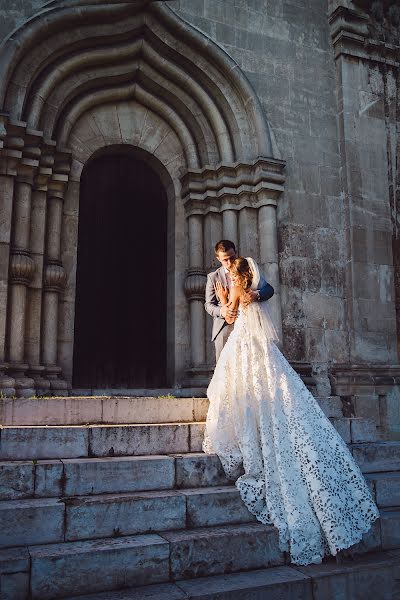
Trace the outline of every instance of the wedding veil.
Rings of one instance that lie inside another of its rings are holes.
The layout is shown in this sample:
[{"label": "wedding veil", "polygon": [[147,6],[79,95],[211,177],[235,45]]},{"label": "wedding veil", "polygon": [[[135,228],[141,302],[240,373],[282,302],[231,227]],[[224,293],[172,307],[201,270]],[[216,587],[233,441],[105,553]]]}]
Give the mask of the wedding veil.
[{"label": "wedding veil", "polygon": [[[271,341],[280,341],[274,325],[266,302],[253,302],[247,306],[248,312],[249,326],[261,327],[266,338]],[[261,279],[260,271],[256,262],[250,257],[245,257],[248,263],[253,276],[252,279],[251,289],[254,290],[258,289]]]}]

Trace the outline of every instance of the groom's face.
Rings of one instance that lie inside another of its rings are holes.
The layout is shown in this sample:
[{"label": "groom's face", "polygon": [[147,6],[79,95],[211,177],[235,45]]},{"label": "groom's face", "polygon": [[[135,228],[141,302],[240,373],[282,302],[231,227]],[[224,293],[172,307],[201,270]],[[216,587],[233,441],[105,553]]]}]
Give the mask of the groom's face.
[{"label": "groom's face", "polygon": [[221,265],[229,270],[230,270],[231,266],[236,258],[236,253],[234,249],[231,249],[225,252],[221,252],[221,251],[217,253],[217,258]]}]

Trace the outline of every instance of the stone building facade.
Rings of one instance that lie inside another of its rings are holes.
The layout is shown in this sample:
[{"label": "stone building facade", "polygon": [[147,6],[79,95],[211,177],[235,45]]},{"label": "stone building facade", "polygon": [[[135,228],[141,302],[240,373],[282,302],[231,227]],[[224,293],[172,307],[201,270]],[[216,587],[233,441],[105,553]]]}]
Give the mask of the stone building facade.
[{"label": "stone building facade", "polygon": [[[77,324],[86,325],[98,304],[84,284],[88,274],[97,269],[99,282],[116,297],[128,290],[132,309],[124,305],[123,320],[129,330],[129,319],[151,321],[151,314],[162,312],[168,317],[151,335],[153,345],[162,349],[165,386],[203,386],[214,365],[209,322],[203,308],[206,272],[216,267],[212,245],[223,236],[238,243],[240,254],[255,256],[276,291],[271,305],[286,355],[319,395],[337,394],[356,402],[357,394],[371,397],[371,411],[379,410],[392,422],[398,421],[398,332],[400,324],[399,231],[400,167],[400,84],[399,7],[391,1],[343,0],[180,0],[164,1],[23,0],[17,3],[0,0],[0,249],[1,255],[0,386],[4,394],[63,394],[82,384],[75,380]],[[117,162],[123,186],[131,169],[159,182],[165,196],[165,211],[142,190],[134,213],[114,211],[121,224],[111,243],[121,273],[111,281],[112,267],[96,267],[96,253],[88,254],[86,270],[79,275],[79,262],[98,227],[98,247],[108,243],[107,217],[98,218],[95,203],[80,225],[79,215],[112,157],[125,157]],[[131,286],[145,270],[149,245],[164,257],[165,282],[143,278],[139,288]],[[148,218],[165,221],[165,229],[154,241],[140,231]],[[94,364],[85,388],[112,387],[112,375],[100,379]],[[142,258],[121,243],[130,233],[144,246]],[[117,300],[91,327],[97,333],[120,305]],[[137,303],[135,289],[148,296],[151,309]],[[123,387],[147,387],[135,385],[134,372]],[[85,306],[77,322],[76,305]],[[127,234],[122,224],[131,219]],[[94,355],[100,343],[93,338]]]}]

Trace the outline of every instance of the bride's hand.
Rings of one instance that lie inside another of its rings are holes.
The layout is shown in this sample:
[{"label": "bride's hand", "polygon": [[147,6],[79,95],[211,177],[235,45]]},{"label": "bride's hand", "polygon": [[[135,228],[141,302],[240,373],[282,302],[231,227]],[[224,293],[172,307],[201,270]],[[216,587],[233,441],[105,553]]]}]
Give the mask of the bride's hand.
[{"label": "bride's hand", "polygon": [[214,287],[215,291],[215,293],[221,303],[221,304],[225,305],[227,303],[228,299],[229,292],[228,288],[223,287],[222,283],[219,281],[217,281]]}]

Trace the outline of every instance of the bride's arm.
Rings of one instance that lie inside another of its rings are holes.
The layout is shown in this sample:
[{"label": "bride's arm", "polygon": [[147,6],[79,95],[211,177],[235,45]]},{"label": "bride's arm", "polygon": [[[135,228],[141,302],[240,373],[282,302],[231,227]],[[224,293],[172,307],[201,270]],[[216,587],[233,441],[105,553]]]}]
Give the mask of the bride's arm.
[{"label": "bride's arm", "polygon": [[[227,306],[232,310],[237,311],[239,306],[240,300],[240,288],[237,286],[233,286],[230,290],[229,301]],[[225,321],[229,324],[233,324],[236,319],[236,316],[234,317],[229,316],[229,312],[228,314],[225,318]]]}]

